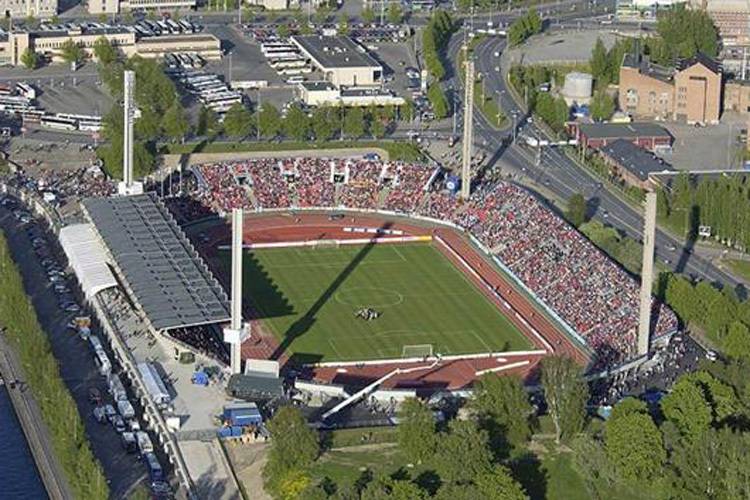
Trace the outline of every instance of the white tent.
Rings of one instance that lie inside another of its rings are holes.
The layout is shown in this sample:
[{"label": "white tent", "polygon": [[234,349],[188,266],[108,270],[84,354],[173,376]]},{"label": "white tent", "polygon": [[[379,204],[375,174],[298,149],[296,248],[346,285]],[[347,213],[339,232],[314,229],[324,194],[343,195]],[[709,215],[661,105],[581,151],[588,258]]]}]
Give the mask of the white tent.
[{"label": "white tent", "polygon": [[59,239],[68,259],[70,265],[83,289],[85,295],[89,299],[101,291],[117,285],[115,278],[107,264],[107,256],[105,248],[93,229],[92,224],[75,224],[63,228],[60,232]]}]

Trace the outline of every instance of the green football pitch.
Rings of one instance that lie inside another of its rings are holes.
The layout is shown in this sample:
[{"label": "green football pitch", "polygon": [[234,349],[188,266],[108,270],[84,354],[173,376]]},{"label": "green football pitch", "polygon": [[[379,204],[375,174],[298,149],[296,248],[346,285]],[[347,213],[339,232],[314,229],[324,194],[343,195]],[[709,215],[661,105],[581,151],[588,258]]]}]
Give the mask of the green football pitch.
[{"label": "green football pitch", "polygon": [[[416,244],[250,250],[243,260],[244,293],[279,340],[286,354],[295,356],[300,362],[365,360],[420,355],[431,347],[434,354],[448,355],[528,349],[532,346],[515,325],[470,282],[467,277],[430,244]],[[381,313],[377,319],[367,321],[354,315],[362,308],[371,308]],[[221,257],[228,269],[230,253],[225,251]]]}]

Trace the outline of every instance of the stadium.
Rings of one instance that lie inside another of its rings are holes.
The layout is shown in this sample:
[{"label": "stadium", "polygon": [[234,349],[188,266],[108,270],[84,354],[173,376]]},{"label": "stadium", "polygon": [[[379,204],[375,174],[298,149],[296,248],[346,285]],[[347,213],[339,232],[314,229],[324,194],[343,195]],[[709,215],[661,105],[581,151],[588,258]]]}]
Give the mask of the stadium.
[{"label": "stadium", "polygon": [[[224,218],[210,218],[213,211],[225,216],[234,208],[244,208],[243,315],[250,325],[250,338],[242,344],[242,359],[276,359],[287,369],[316,383],[361,386],[381,380],[384,388],[465,389],[482,373],[512,371],[530,379],[543,355],[562,352],[587,365],[590,372],[616,367],[634,358],[638,309],[638,283],[529,192],[507,181],[478,186],[466,203],[449,192],[456,181],[438,167],[362,159],[295,158],[250,160],[194,165],[190,197],[171,200],[168,206],[224,288],[230,289],[229,242],[232,233]],[[677,318],[668,308],[653,304],[652,341],[670,336],[677,328]]]}]

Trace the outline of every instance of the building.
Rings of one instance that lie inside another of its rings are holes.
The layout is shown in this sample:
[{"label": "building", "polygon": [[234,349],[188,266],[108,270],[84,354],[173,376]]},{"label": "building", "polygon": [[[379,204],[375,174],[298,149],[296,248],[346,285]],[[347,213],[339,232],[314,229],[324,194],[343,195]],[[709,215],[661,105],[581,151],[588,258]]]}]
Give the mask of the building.
[{"label": "building", "polygon": [[336,86],[365,87],[380,86],[382,81],[383,67],[361,46],[348,37],[340,35],[332,36],[308,35],[304,36],[292,36],[291,40],[322,74],[325,80]]},{"label": "building", "polygon": [[0,0],[0,13],[3,19],[10,17],[23,18],[30,16],[38,18],[55,15],[58,10],[58,0]]},{"label": "building", "polygon": [[655,22],[658,12],[661,10],[672,8],[676,5],[685,3],[685,0],[616,0],[615,11],[617,19],[621,21],[636,21]]},{"label": "building", "polygon": [[262,7],[266,10],[286,10],[290,8],[290,4],[289,0],[247,0],[247,5]]},{"label": "building", "polygon": [[129,10],[133,11],[153,9],[158,10],[170,10],[184,8],[194,9],[197,5],[197,0],[88,0],[88,12],[91,14],[115,14],[120,12]]},{"label": "building", "polygon": [[620,139],[628,141],[646,150],[653,152],[659,149],[671,147],[673,139],[669,132],[658,124],[645,123],[572,123],[567,126],[569,132],[578,142],[582,147],[598,150]]},{"label": "building", "polygon": [[650,175],[654,173],[662,173],[668,171],[675,171],[670,166],[657,157],[626,139],[618,139],[599,148],[599,155],[610,165],[610,173],[613,177],[621,179],[628,185],[645,189],[654,189],[654,183]]},{"label": "building", "polygon": [[750,114],[750,82],[739,80],[733,80],[726,83],[724,89],[724,94],[723,107],[724,111],[730,111],[745,114]]},{"label": "building", "polygon": [[29,48],[51,62],[62,62],[60,55],[63,44],[71,39],[85,50],[87,56],[94,57],[93,47],[100,38],[105,38],[123,55],[129,57],[137,54],[146,58],[155,58],[164,56],[167,52],[183,52],[200,55],[207,59],[219,59],[221,55],[220,40],[211,34],[187,34],[137,39],[135,33],[123,27],[96,28],[75,26],[71,29],[15,32],[0,35],[0,64],[21,65],[22,54]]},{"label": "building", "polygon": [[378,88],[339,88],[328,82],[303,82],[297,86],[297,94],[304,103],[311,106],[329,105],[334,106],[399,106],[405,104],[405,100],[390,91]]},{"label": "building", "polygon": [[222,54],[221,45],[221,40],[212,34],[204,33],[198,34],[187,34],[142,38],[137,41],[135,45],[135,53],[144,58],[158,58],[163,57],[168,53],[186,53],[199,55],[205,59],[212,60],[216,60],[221,59]]},{"label": "building", "polygon": [[746,0],[688,0],[688,6],[693,9],[706,11],[714,23],[718,30],[724,46],[745,46],[750,45],[750,40],[748,37],[748,17],[750,17],[750,6]]},{"label": "building", "polygon": [[639,54],[629,54],[624,57],[620,70],[620,85],[619,101],[621,109],[639,119],[670,120],[692,123],[718,123],[720,114],[721,104],[722,70],[720,65],[709,57],[699,54],[689,59],[680,61],[677,68],[669,68],[651,63],[648,58]]}]

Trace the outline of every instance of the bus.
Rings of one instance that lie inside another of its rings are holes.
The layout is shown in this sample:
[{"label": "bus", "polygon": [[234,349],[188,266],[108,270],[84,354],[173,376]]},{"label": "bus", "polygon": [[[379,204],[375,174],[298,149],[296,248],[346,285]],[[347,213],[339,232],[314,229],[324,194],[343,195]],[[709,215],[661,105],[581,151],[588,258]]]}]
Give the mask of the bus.
[{"label": "bus", "polygon": [[78,127],[79,125],[79,130],[84,131],[98,132],[102,130],[102,126],[101,121],[93,121],[79,120]]},{"label": "bus", "polygon": [[41,124],[46,127],[57,130],[73,131],[77,129],[77,124],[76,120],[55,117],[53,116],[43,116],[41,119]]},{"label": "bus", "polygon": [[289,68],[279,69],[277,72],[281,75],[285,76],[289,76],[307,74],[312,72],[312,68],[308,67],[301,67],[299,68]]},{"label": "bus", "polygon": [[300,54],[298,50],[280,49],[273,49],[273,50],[263,54],[267,59],[286,58],[299,58]]},{"label": "bus", "polygon": [[234,102],[239,102],[241,99],[241,94],[236,92],[228,91],[207,96],[201,96],[200,99],[204,104],[207,104],[229,100],[234,100]]},{"label": "bus", "polygon": [[96,350],[94,354],[94,359],[96,363],[98,369],[101,375],[105,376],[105,377],[111,373],[112,366],[110,361],[106,354],[103,350]]},{"label": "bus", "polygon": [[96,122],[101,123],[102,119],[100,116],[91,115],[75,114],[62,113],[58,113],[55,115],[57,118],[66,119],[84,121]]},{"label": "bus", "polygon": [[291,68],[300,67],[304,67],[309,63],[304,59],[292,59],[294,60],[278,61],[273,61],[269,63],[272,68],[277,69]]},{"label": "bus", "polygon": [[241,99],[238,95],[237,97],[227,98],[223,98],[206,104],[206,106],[216,112],[224,112],[231,108],[235,104],[241,103]]}]

